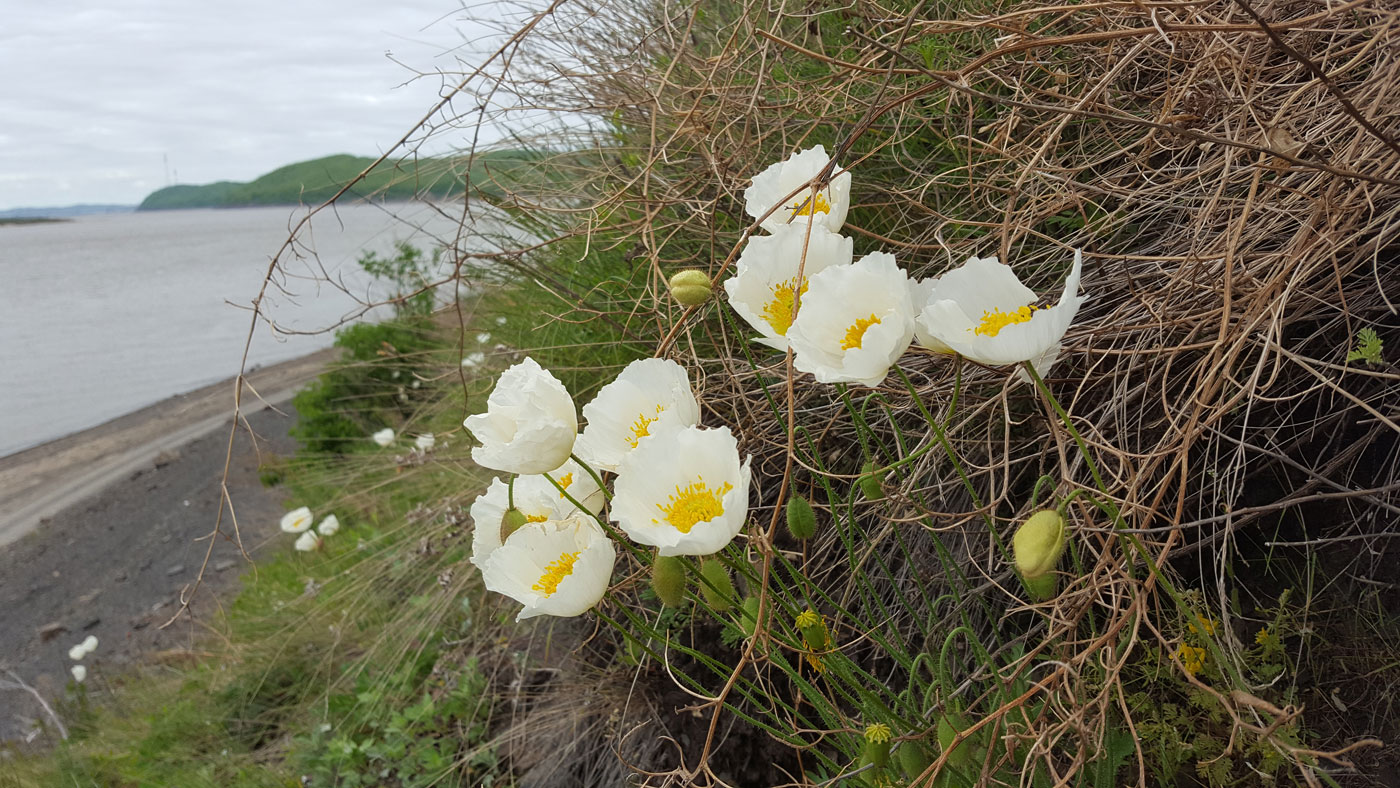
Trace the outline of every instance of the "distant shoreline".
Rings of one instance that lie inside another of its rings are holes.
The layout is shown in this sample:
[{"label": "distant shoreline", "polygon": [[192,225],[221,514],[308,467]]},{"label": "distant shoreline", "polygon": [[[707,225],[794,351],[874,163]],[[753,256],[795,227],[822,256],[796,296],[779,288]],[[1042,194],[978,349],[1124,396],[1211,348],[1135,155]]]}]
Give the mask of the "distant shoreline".
[{"label": "distant shoreline", "polygon": [[0,218],[0,226],[13,225],[25,225],[51,223],[59,223],[72,221],[72,218],[44,217],[11,217],[7,218]]}]

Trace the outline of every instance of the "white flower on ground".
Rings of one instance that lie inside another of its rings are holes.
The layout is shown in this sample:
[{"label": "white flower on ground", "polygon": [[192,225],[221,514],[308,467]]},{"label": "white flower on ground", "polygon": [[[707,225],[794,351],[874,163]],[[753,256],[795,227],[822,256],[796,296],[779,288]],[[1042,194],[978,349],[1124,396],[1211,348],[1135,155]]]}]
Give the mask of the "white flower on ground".
[{"label": "white flower on ground", "polygon": [[472,368],[484,363],[486,357],[485,353],[479,352],[472,352],[462,359],[461,366],[465,368]]},{"label": "white flower on ground", "polygon": [[504,545],[493,552],[482,571],[486,589],[508,596],[525,606],[517,616],[517,621],[541,615],[578,616],[599,602],[609,585],[616,557],[614,546],[596,522],[582,514],[566,519],[526,525],[511,535]]},{"label": "white flower on ground", "polygon": [[431,450],[435,446],[436,442],[435,435],[430,433],[418,435],[415,440],[415,446],[419,449],[425,451]]},{"label": "white flower on ground", "polygon": [[70,669],[73,679],[78,683],[83,683],[87,676],[87,670],[85,666],[81,665],[73,665]]},{"label": "white flower on ground", "polygon": [[499,326],[504,326],[507,322],[507,318],[504,316],[499,316],[495,318],[495,323]]},{"label": "white flower on ground", "polygon": [[71,660],[76,661],[82,660],[86,655],[86,650],[81,643],[70,648],[68,654]]},{"label": "white flower on ground", "polygon": [[393,429],[387,427],[372,434],[372,440],[381,447],[388,447],[395,441],[395,433]]},{"label": "white flower on ground", "polygon": [[325,517],[317,526],[316,530],[322,536],[331,536],[338,532],[340,525],[337,515],[331,514]]},{"label": "white flower on ground", "polygon": [[1050,307],[1035,307],[1036,294],[1022,284],[1011,268],[994,258],[971,258],[962,266],[946,273],[938,279],[933,295],[918,318],[924,334],[944,344],[950,350],[982,364],[1003,365],[1031,361],[1040,375],[1046,375],[1058,357],[1062,340],[1085,298],[1078,295],[1083,255],[1077,249],[1058,304]]},{"label": "white flower on ground", "polygon": [[306,552],[312,552],[320,549],[322,545],[321,537],[315,531],[306,531],[300,535],[296,541],[294,546],[297,551]]},{"label": "white flower on ground", "polygon": [[[733,309],[762,335],[755,340],[778,350],[787,350],[786,335],[791,325],[794,301],[799,293],[804,294],[799,306],[805,305],[805,293],[812,277],[829,268],[849,265],[854,257],[852,239],[814,228],[810,235],[804,225],[780,227],[773,235],[751,237],[736,263],[736,275],[724,281],[724,288]],[[806,244],[802,283],[796,280]]]},{"label": "white flower on ground", "polygon": [[631,362],[613,381],[602,387],[596,396],[582,411],[587,424],[578,441],[577,454],[595,470],[616,471],[624,456],[637,447],[640,440],[650,435],[662,434],[697,424],[700,417],[699,405],[692,391],[686,370],[674,361],[653,358]]},{"label": "white flower on ground", "polygon": [[88,635],[81,644],[86,654],[90,654],[96,650],[99,642],[97,637],[93,635]]},{"label": "white flower on ground", "polygon": [[875,387],[884,380],[891,366],[907,349],[913,338],[915,319],[907,276],[889,253],[877,252],[865,256],[851,266],[826,270],[812,278],[800,313],[789,335],[795,355],[793,364],[797,370],[811,373],[822,383],[853,382]]},{"label": "white flower on ground", "polygon": [[494,470],[524,474],[542,473],[558,468],[570,457],[576,437],[578,422],[572,399],[561,382],[529,357],[502,373],[488,399],[486,413],[468,417],[463,424],[482,445],[471,450],[472,458],[477,464]]},{"label": "white flower on ground", "polygon": [[476,334],[475,339],[478,344],[484,344],[491,339],[491,334],[487,332],[481,332]]},{"label": "white flower on ground", "polygon": [[709,429],[690,427],[667,436],[648,438],[623,459],[615,485],[611,517],[636,542],[658,547],[661,556],[713,554],[725,547],[742,528],[747,514],[751,456],[740,463],[736,440],[727,428]]},{"label": "white flower on ground", "polygon": [[[817,145],[770,166],[754,178],[752,184],[744,192],[746,213],[754,219],[762,218],[773,206],[780,206],[761,221],[761,227],[775,233],[783,225],[804,223],[816,216],[814,227],[822,227],[834,233],[842,228],[849,208],[851,173],[843,172],[832,179],[831,183],[817,190],[814,200],[808,183],[826,167],[830,159],[822,145]],[[800,191],[791,197],[787,195],[800,187]]]},{"label": "white flower on ground", "polygon": [[314,520],[311,510],[307,507],[303,506],[286,513],[281,520],[280,527],[283,532],[291,534],[300,534],[310,528]]},{"label": "white flower on ground", "polygon": [[[470,562],[482,570],[491,553],[501,546],[501,522],[508,507],[509,496],[506,482],[495,478],[485,491],[474,500],[469,509],[474,525]],[[579,512],[544,475],[524,475],[516,477],[514,484],[514,504],[526,517],[527,523],[538,523],[550,520],[562,520]],[[604,503],[603,492],[588,474],[571,460],[549,473],[569,494],[585,506],[588,514],[598,514]]]}]

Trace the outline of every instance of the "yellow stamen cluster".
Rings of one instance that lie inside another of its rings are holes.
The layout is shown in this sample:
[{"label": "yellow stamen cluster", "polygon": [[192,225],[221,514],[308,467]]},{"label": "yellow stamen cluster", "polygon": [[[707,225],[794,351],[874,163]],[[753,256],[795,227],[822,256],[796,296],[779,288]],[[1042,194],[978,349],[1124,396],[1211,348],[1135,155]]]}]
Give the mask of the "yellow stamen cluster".
[{"label": "yellow stamen cluster", "polygon": [[547,515],[526,515],[526,523],[539,523],[547,521],[550,517]]},{"label": "yellow stamen cluster", "polygon": [[695,524],[713,519],[724,513],[723,496],[734,488],[728,481],[717,488],[710,488],[701,477],[695,482],[683,488],[678,485],[675,494],[669,496],[669,503],[660,506],[665,522],[674,527],[684,534],[688,534]]},{"label": "yellow stamen cluster", "polygon": [[880,319],[873,313],[867,318],[861,318],[849,327],[841,344],[842,350],[861,349],[864,333],[872,326],[881,323]]},{"label": "yellow stamen cluster", "polygon": [[808,609],[799,614],[794,621],[795,626],[799,629],[804,629],[818,625],[822,623],[819,615],[812,610]]},{"label": "yellow stamen cluster", "polygon": [[819,192],[810,199],[806,196],[799,196],[789,209],[793,211],[793,216],[811,216],[815,213],[830,214],[830,206],[823,193]]},{"label": "yellow stamen cluster", "polygon": [[655,409],[656,416],[648,416],[644,413],[639,415],[637,419],[632,426],[632,435],[626,439],[631,448],[636,448],[642,438],[649,436],[649,425],[659,419],[664,409],[661,405],[657,405]]},{"label": "yellow stamen cluster", "polygon": [[984,311],[980,325],[971,330],[976,334],[991,337],[997,336],[1001,330],[1009,325],[1024,323],[1030,320],[1033,312],[1037,307],[1033,305],[1025,305],[1009,313],[998,310]]},{"label": "yellow stamen cluster", "polygon": [[580,552],[562,553],[557,560],[546,566],[545,571],[541,576],[538,582],[532,586],[532,590],[541,592],[546,596],[553,595],[564,578],[569,576],[573,572],[573,567],[579,556]]},{"label": "yellow stamen cluster", "polygon": [[573,482],[573,472],[569,472],[560,477],[557,481],[560,487],[566,490],[570,487]]},{"label": "yellow stamen cluster", "polygon": [[762,311],[764,318],[778,336],[785,336],[793,321],[793,307],[798,295],[805,295],[809,285],[805,280],[799,291],[796,285],[796,278],[777,283],[771,286],[772,297],[764,307]]}]

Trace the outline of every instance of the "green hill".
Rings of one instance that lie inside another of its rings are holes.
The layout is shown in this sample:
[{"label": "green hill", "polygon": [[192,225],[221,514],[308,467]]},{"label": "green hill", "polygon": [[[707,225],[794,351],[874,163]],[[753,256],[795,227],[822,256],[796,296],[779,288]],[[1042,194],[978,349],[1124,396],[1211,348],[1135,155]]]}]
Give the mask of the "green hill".
[{"label": "green hill", "polygon": [[[272,205],[318,204],[332,196],[373,162],[372,158],[340,154],[284,166],[247,183],[224,181],[202,185],[175,185],[155,191],[143,200],[137,210],[155,210]],[[533,157],[526,151],[496,151],[477,155],[469,178],[464,178],[466,158],[433,158],[393,165],[386,163],[352,188],[351,195],[387,200],[406,200],[428,196],[442,198],[461,194],[467,181],[478,184],[477,189],[487,196],[497,196],[501,190],[497,182],[507,178],[522,164]]]}]

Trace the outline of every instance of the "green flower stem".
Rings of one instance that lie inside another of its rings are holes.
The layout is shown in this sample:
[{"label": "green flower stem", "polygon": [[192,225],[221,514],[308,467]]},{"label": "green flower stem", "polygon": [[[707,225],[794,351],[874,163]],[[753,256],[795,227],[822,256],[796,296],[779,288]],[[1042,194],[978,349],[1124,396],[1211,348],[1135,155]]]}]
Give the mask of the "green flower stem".
[{"label": "green flower stem", "polygon": [[513,488],[514,482],[518,474],[512,473],[509,477],[507,484],[508,506],[508,510],[515,509],[513,497]]},{"label": "green flower stem", "polygon": [[598,487],[603,493],[606,500],[612,500],[612,495],[608,490],[599,474],[575,454],[571,453],[570,458],[574,460],[579,466],[585,470]]},{"label": "green flower stem", "polygon": [[996,538],[995,521],[984,508],[979,496],[964,467],[947,437],[946,432],[940,422],[933,417],[923,402],[915,386],[901,367],[896,364],[893,368],[904,382],[925,421],[934,432],[937,441],[947,455],[976,508],[992,534]]}]

